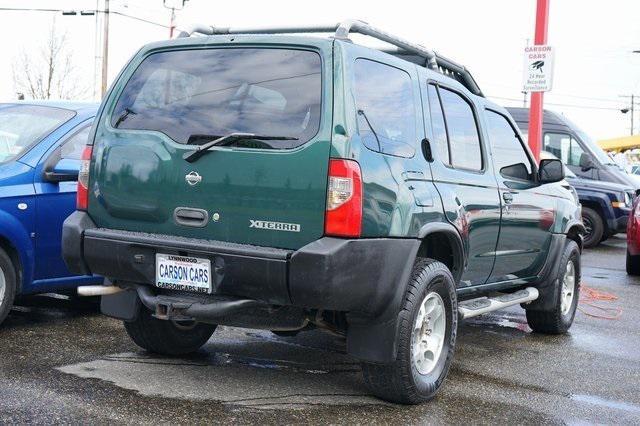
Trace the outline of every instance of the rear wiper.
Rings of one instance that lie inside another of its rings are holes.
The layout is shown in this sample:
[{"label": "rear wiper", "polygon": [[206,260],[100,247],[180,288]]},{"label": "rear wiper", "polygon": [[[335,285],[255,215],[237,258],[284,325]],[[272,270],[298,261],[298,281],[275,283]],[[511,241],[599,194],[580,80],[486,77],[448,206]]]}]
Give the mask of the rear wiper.
[{"label": "rear wiper", "polygon": [[263,140],[298,140],[298,138],[285,136],[278,136],[258,135],[250,133],[245,133],[235,132],[224,136],[212,135],[193,135],[189,138],[190,140],[195,139],[214,138],[216,139],[199,146],[195,149],[184,154],[183,157],[187,162],[194,162],[207,152],[211,147],[218,146],[227,146],[238,140],[244,139]]},{"label": "rear wiper", "polygon": [[131,109],[127,107],[123,111],[118,117],[113,127],[116,128],[131,114],[135,115],[138,114]]},{"label": "rear wiper", "polygon": [[360,109],[356,112],[363,117],[366,122],[366,123],[373,134],[377,142],[378,148],[379,151],[382,152],[380,140],[377,134],[369,120],[365,112],[361,109]]}]

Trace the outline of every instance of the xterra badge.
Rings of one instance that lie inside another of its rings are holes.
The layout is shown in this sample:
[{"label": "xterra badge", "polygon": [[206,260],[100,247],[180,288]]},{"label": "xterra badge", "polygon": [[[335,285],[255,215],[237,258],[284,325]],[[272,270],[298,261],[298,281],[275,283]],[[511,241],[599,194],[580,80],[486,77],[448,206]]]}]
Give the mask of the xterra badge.
[{"label": "xterra badge", "polygon": [[280,231],[295,232],[300,232],[301,226],[298,224],[267,221],[257,220],[250,220],[249,228],[254,228]]}]

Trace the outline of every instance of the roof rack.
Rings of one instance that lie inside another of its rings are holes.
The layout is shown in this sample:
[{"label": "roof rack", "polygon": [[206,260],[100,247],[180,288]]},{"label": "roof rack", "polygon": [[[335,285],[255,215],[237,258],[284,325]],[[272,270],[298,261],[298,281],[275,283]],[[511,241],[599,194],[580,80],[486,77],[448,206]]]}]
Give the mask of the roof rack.
[{"label": "roof rack", "polygon": [[437,71],[458,81],[474,94],[480,96],[484,96],[481,90],[469,71],[463,66],[438,54],[422,45],[416,44],[390,34],[371,26],[367,23],[359,20],[348,20],[337,24],[321,26],[275,27],[256,27],[242,28],[216,27],[204,25],[197,25],[179,33],[177,38],[188,37],[195,33],[206,35],[243,34],[329,33],[334,32],[334,38],[342,40],[349,40],[349,33],[358,33],[369,36],[393,45],[400,49],[391,51],[384,50],[389,53]]}]

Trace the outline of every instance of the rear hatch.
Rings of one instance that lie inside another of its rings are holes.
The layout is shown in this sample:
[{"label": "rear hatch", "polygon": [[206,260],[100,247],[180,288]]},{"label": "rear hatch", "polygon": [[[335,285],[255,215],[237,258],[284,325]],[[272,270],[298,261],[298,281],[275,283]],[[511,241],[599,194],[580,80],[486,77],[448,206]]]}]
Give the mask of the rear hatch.
[{"label": "rear hatch", "polygon": [[[323,235],[331,128],[331,56],[329,43],[325,48],[243,45],[156,51],[134,61],[114,89],[113,99],[105,109],[96,132],[90,182],[89,214],[99,227],[283,248],[297,249]],[[237,134],[201,153],[190,156],[194,151],[208,143],[232,134]]]}]

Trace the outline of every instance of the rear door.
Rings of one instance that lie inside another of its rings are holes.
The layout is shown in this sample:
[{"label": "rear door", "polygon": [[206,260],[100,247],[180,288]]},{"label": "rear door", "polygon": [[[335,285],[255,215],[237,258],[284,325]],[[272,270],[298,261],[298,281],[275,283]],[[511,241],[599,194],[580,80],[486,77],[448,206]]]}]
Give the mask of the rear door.
[{"label": "rear door", "polygon": [[431,113],[431,132],[430,138],[434,159],[431,168],[434,181],[442,198],[446,217],[460,232],[468,259],[468,263],[461,279],[461,286],[484,284],[489,277],[494,261],[494,253],[500,225],[500,205],[496,183],[479,128],[478,113],[473,103],[463,91],[448,87],[440,83],[432,82],[427,85],[427,95]]},{"label": "rear door", "polygon": [[[89,212],[98,226],[111,228],[295,249],[321,237],[323,233],[331,130],[332,62],[330,43],[314,47],[228,46],[152,53],[131,66],[136,69],[127,81],[116,84],[117,103],[107,109],[97,130],[91,174]],[[235,132],[250,133],[263,136],[295,138],[291,140],[236,139],[226,146],[216,146],[192,163],[183,158],[204,143]]]},{"label": "rear door", "polygon": [[496,282],[531,277],[537,274],[544,264],[551,239],[551,231],[555,216],[555,199],[544,193],[544,190],[536,183],[533,161],[515,127],[504,114],[488,109],[485,112],[486,129],[489,137],[493,162],[501,198],[501,222],[499,239],[496,249],[495,264],[489,282]]}]

